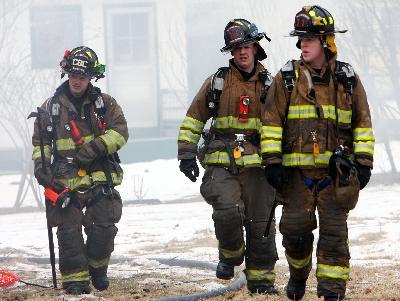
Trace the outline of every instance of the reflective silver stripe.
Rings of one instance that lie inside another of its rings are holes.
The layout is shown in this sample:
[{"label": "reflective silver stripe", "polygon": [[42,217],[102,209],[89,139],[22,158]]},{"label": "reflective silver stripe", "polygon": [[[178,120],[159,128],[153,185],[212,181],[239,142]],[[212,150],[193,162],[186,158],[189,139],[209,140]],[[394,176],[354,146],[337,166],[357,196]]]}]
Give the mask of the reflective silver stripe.
[{"label": "reflective silver stripe", "polygon": [[282,139],[282,133],[283,131],[282,127],[266,126],[262,126],[261,131],[261,139],[263,140],[267,138],[271,138]]},{"label": "reflective silver stripe", "polygon": [[274,271],[270,270],[260,270],[250,269],[246,269],[246,275],[247,280],[256,281],[260,281],[264,280],[273,281],[275,280],[275,275]]},{"label": "reflective silver stripe", "polygon": [[[34,146],[32,156],[32,160],[37,160],[35,159],[41,158],[41,153],[40,146]],[[50,145],[44,145],[44,155],[46,159],[51,159],[51,150],[52,150]]]},{"label": "reflective silver stripe", "polygon": [[[213,153],[205,155],[204,163],[207,164],[216,164],[229,165],[230,161],[229,156],[227,152],[213,152]],[[257,154],[254,154],[250,155],[243,155],[242,157],[235,159],[236,164],[239,166],[250,165],[261,164],[261,157]]]},{"label": "reflective silver stripe", "polygon": [[277,140],[265,140],[261,142],[261,152],[264,153],[281,153],[281,146],[282,142]]},{"label": "reflective silver stripe", "polygon": [[108,266],[108,265],[110,258],[111,257],[107,257],[105,258],[100,260],[96,260],[91,258],[88,258],[88,262],[89,266],[93,267],[94,268],[98,268],[106,266]]},{"label": "reflective silver stripe", "polygon": [[301,269],[309,265],[309,262],[310,264],[312,254],[311,254],[305,258],[301,259],[295,259],[291,257],[285,253],[287,260],[290,266],[291,266],[296,269]]},{"label": "reflective silver stripe", "polygon": [[[314,105],[298,105],[296,106],[289,106],[288,119],[298,119],[317,118],[318,116]],[[351,123],[352,112],[349,110],[338,109],[338,120],[340,123],[349,124]],[[324,118],[328,119],[336,120],[335,106],[331,105],[322,105],[323,112]]]},{"label": "reflective silver stripe", "polygon": [[355,154],[360,153],[367,153],[373,155],[374,155],[374,146],[375,142],[373,141],[363,141],[361,142],[354,142],[354,152]]},{"label": "reflective silver stripe", "polygon": [[349,276],[350,269],[348,267],[336,266],[329,265],[323,264],[317,264],[317,277],[324,277],[337,279],[348,280]]},{"label": "reflective silver stripe", "polygon": [[357,141],[375,141],[375,138],[373,133],[372,128],[355,128],[353,131],[354,140]]},{"label": "reflective silver stripe", "polygon": [[181,129],[179,132],[178,140],[183,141],[187,141],[193,143],[197,145],[200,139],[200,134],[193,133],[191,130],[185,130]]},{"label": "reflective silver stripe", "polygon": [[111,129],[107,130],[105,134],[98,137],[101,139],[106,143],[107,149],[108,154],[112,154],[119,150],[122,146],[126,144],[126,141],[124,137],[116,131]]},{"label": "reflective silver stripe", "polygon": [[[102,171],[98,171],[91,173],[91,178],[93,182],[107,182],[107,179],[105,173]],[[119,178],[118,175],[115,173],[111,173],[112,180],[113,184],[118,185],[122,183],[123,175],[121,172]]]},{"label": "reflective silver stripe", "polygon": [[283,155],[283,160],[282,164],[285,166],[291,167],[296,166],[309,166],[324,165],[328,165],[332,152],[328,151],[324,152],[326,153],[322,153],[316,158],[314,158],[313,154],[298,153],[284,154]]},{"label": "reflective silver stripe", "polygon": [[201,133],[203,130],[205,123],[202,122],[198,120],[188,116],[187,115],[184,119],[183,123],[181,125],[182,128],[192,129],[191,130],[196,133]]},{"label": "reflective silver stripe", "polygon": [[87,281],[89,281],[89,272],[87,271],[83,271],[81,272],[73,273],[61,276],[62,280],[63,283],[70,282]]},{"label": "reflective silver stripe", "polygon": [[234,116],[228,116],[226,117],[217,117],[215,123],[215,128],[220,129],[225,129],[229,128],[236,129],[253,129],[258,131],[261,127],[261,122],[259,118],[250,118],[245,122],[243,122],[239,121],[238,117]]},{"label": "reflective silver stripe", "polygon": [[[57,139],[56,141],[57,151],[63,151],[70,150],[74,150],[76,147],[74,140],[71,138],[66,138],[62,139]],[[89,135],[81,138],[85,141],[83,142],[86,143],[94,139],[94,137],[93,135]]]}]

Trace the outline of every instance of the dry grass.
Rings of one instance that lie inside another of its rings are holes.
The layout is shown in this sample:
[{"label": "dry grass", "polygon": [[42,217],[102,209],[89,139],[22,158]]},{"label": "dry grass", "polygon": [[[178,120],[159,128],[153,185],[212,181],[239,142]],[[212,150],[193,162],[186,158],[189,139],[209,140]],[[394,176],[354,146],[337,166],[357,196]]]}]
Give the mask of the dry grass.
[{"label": "dry grass", "polygon": [[[29,286],[22,286],[6,290],[0,291],[0,300],[5,301],[18,301],[27,300],[31,301],[66,300],[80,300],[84,301],[91,300],[113,300],[117,301],[134,300],[155,300],[162,297],[185,295],[204,292],[200,290],[198,284],[210,282],[213,279],[204,279],[193,283],[190,275],[182,276],[168,276],[155,273],[144,273],[125,279],[111,279],[111,284],[110,289],[104,292],[99,292],[95,291],[92,295],[73,298],[64,295],[62,290],[42,289]],[[346,300],[377,300],[400,301],[400,266],[393,266],[391,267],[376,267],[372,268],[364,267],[353,267],[351,271],[351,278],[348,284]],[[288,300],[285,296],[284,287],[288,280],[287,267],[278,266],[276,270],[277,275],[276,284],[280,294],[276,296],[260,296],[250,295],[245,288],[235,292],[229,292],[222,296],[209,299],[214,301],[225,300],[239,301],[246,300]],[[316,293],[316,279],[313,271],[307,283],[307,291],[303,300],[318,300]],[[220,283],[228,284],[228,282],[220,281]]]}]

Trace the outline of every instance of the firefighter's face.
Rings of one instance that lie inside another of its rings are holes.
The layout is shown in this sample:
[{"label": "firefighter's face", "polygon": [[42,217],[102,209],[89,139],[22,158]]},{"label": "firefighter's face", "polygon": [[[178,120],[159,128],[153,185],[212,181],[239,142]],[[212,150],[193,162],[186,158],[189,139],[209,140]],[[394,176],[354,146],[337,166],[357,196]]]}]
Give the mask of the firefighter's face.
[{"label": "firefighter's face", "polygon": [[86,77],[78,74],[68,74],[69,82],[70,93],[76,97],[81,97],[85,92],[89,84],[91,79],[90,77]]},{"label": "firefighter's face", "polygon": [[300,40],[300,46],[302,54],[302,56],[305,62],[309,63],[312,67],[321,68],[325,58],[323,47],[320,41],[319,37],[302,37]]},{"label": "firefighter's face", "polygon": [[253,70],[254,66],[255,57],[256,51],[255,43],[239,47],[236,47],[232,49],[231,53],[234,59],[235,64],[242,70],[246,72],[250,72]]}]

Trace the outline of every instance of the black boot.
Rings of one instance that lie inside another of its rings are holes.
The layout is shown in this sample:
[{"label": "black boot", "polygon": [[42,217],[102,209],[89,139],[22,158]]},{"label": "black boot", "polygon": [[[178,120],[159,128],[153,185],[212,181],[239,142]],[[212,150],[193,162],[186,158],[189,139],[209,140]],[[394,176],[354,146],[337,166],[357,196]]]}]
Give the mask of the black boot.
[{"label": "black boot", "polygon": [[290,278],[288,283],[286,287],[286,293],[288,298],[292,300],[301,300],[303,297],[305,293],[306,279],[304,280],[295,280],[292,278]]},{"label": "black boot", "polygon": [[229,264],[222,261],[221,260],[218,264],[216,271],[216,277],[220,279],[227,280],[229,280],[233,278],[234,276],[234,265]]},{"label": "black boot", "polygon": [[94,268],[90,266],[89,265],[89,270],[91,277],[92,283],[95,288],[100,291],[106,290],[109,286],[109,281],[107,275],[107,266],[98,268]]},{"label": "black boot", "polygon": [[66,294],[76,295],[85,294],[89,294],[91,293],[91,289],[89,286],[89,282],[85,281],[81,281],[83,282],[74,282],[64,283],[63,286],[66,292]]},{"label": "black boot", "polygon": [[273,283],[265,281],[256,281],[248,280],[247,283],[247,287],[250,293],[255,294],[278,294],[278,292]]}]

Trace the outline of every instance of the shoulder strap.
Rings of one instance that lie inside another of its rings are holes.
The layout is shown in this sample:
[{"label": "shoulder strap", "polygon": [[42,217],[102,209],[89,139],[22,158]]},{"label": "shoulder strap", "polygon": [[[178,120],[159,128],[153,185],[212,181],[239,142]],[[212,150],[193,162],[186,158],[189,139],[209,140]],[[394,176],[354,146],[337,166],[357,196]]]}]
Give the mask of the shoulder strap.
[{"label": "shoulder strap", "polygon": [[295,60],[290,60],[292,61],[289,61],[282,67],[281,72],[283,80],[284,80],[285,86],[289,95],[289,100],[295,85],[296,76],[295,67]]},{"label": "shoulder strap", "polygon": [[224,84],[224,80],[229,70],[229,67],[220,67],[214,75],[212,76],[211,85],[210,89],[207,96],[207,106],[209,110],[212,117],[216,117],[218,110],[219,103]]},{"label": "shoulder strap", "polygon": [[344,87],[345,92],[351,95],[354,87],[355,87],[356,83],[356,79],[355,74],[353,67],[349,64],[344,62],[338,61],[336,61],[335,77],[336,77],[337,82],[343,85]]},{"label": "shoulder strap", "polygon": [[104,116],[105,118],[106,109],[101,91],[101,89],[97,87],[93,86],[89,96],[90,100],[94,103],[96,113],[98,120],[98,127],[103,130],[104,130],[106,126],[105,123]]},{"label": "shoulder strap", "polygon": [[259,73],[259,79],[264,83],[264,87],[260,97],[260,101],[263,103],[265,103],[265,98],[266,100],[267,93],[271,85],[273,80],[273,78],[272,74],[266,69],[260,72]]}]

